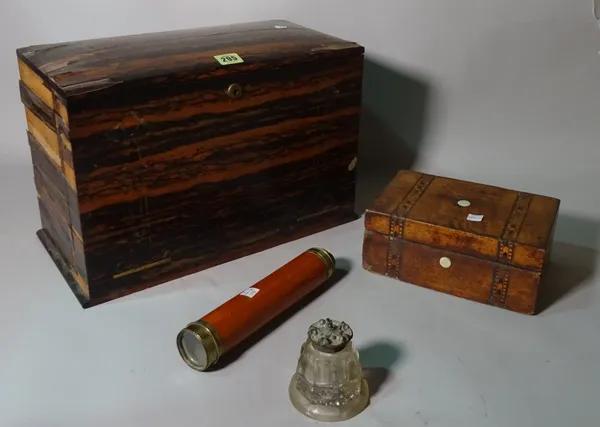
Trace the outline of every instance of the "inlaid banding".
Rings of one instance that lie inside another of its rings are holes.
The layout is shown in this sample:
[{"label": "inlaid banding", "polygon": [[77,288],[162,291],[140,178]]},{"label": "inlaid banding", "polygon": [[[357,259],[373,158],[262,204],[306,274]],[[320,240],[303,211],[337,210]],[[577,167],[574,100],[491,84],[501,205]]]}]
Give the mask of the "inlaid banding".
[{"label": "inlaid banding", "polygon": [[389,241],[387,269],[387,274],[397,278],[399,274],[400,262],[400,253],[394,253],[392,246],[392,240],[395,238],[403,239],[405,218],[416,203],[423,195],[435,177],[427,174],[422,174],[410,191],[392,212],[390,219]]},{"label": "inlaid banding", "polygon": [[488,303],[493,306],[502,307],[506,307],[506,300],[510,278],[510,272],[508,268],[496,267],[494,272]]},{"label": "inlaid banding", "polygon": [[513,260],[515,241],[523,224],[527,212],[532,199],[532,195],[525,193],[518,193],[516,202],[506,224],[502,237],[499,241],[497,259],[501,262],[505,262],[509,263]]}]

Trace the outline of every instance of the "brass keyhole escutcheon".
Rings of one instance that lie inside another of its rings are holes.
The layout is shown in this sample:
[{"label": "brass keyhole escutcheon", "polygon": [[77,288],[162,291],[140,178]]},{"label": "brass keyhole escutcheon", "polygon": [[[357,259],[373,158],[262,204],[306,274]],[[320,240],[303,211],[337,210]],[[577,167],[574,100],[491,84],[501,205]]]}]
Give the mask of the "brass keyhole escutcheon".
[{"label": "brass keyhole escutcheon", "polygon": [[243,93],[242,89],[240,85],[236,83],[232,84],[228,87],[227,92],[228,96],[233,99],[237,99],[241,97]]}]

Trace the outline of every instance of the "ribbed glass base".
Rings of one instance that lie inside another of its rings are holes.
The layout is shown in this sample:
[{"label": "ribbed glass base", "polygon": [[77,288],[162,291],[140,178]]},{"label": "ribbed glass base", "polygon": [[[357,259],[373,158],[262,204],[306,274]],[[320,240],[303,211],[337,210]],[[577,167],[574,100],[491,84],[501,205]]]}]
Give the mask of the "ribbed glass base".
[{"label": "ribbed glass base", "polygon": [[361,379],[360,386],[352,391],[347,391],[314,386],[308,391],[305,382],[298,374],[294,374],[290,382],[289,389],[289,397],[294,407],[305,416],[319,421],[328,422],[342,421],[350,419],[362,412],[368,404],[369,400],[369,388],[365,379]]}]

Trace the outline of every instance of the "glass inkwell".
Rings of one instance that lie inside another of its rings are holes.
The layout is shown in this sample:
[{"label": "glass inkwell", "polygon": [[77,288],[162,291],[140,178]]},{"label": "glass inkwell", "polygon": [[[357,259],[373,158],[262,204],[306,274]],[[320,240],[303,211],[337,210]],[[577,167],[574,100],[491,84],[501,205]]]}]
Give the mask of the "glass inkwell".
[{"label": "glass inkwell", "polygon": [[360,365],[358,352],[352,344],[353,331],[347,323],[326,318],[318,321],[309,327],[307,339],[302,345],[296,371],[292,377],[289,386],[289,398],[296,409],[307,417],[320,421],[341,421],[349,419],[357,415],[365,409],[369,400],[369,389]]}]

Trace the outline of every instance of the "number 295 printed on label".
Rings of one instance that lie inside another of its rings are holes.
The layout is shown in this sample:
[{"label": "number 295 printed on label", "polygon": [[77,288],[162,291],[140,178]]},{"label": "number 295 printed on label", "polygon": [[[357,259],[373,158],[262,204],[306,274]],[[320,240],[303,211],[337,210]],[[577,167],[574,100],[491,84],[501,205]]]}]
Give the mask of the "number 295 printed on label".
[{"label": "number 295 printed on label", "polygon": [[229,65],[238,63],[242,63],[244,62],[242,58],[236,53],[226,53],[228,54],[215,55],[214,58],[222,65]]}]

